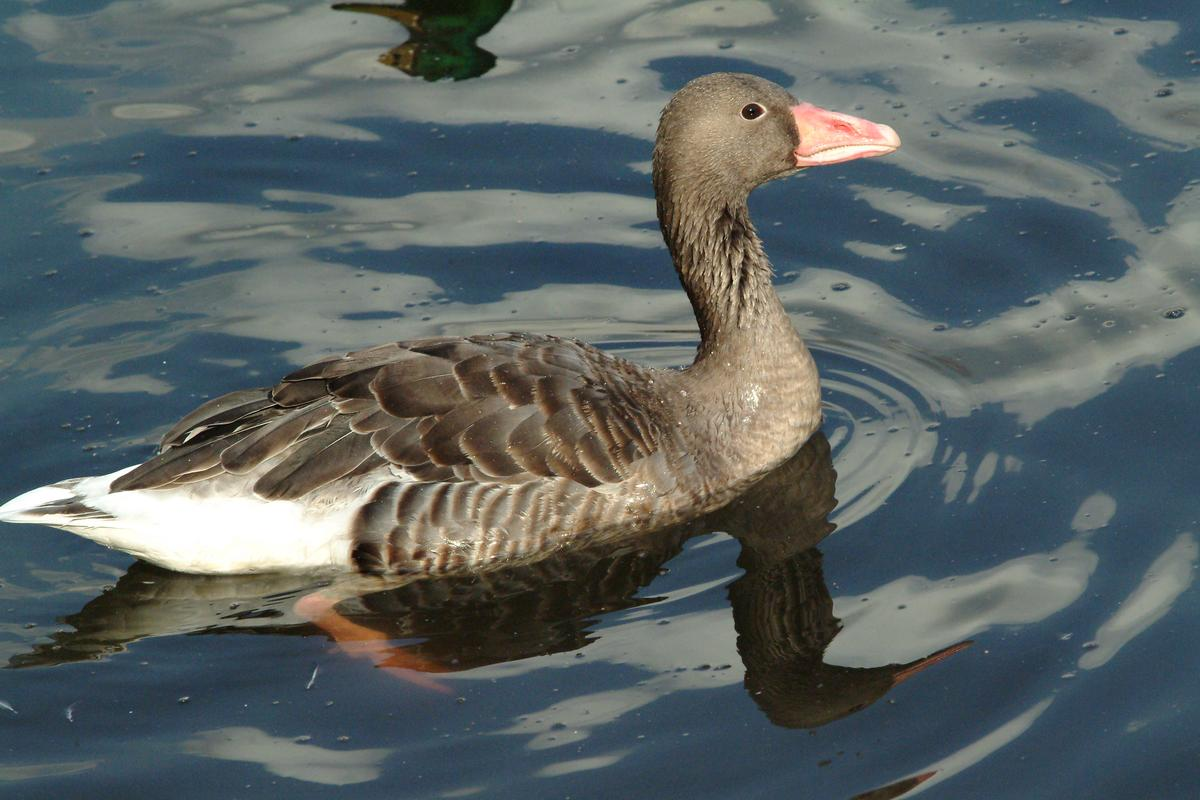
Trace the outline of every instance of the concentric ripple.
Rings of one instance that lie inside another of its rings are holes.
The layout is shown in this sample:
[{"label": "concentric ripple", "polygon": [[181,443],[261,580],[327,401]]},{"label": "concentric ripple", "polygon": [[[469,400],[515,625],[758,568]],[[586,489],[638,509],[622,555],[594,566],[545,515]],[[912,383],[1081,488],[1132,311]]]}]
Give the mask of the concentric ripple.
[{"label": "concentric ripple", "polygon": [[[843,527],[863,518],[886,501],[915,469],[932,464],[939,445],[938,427],[945,418],[969,413],[973,404],[968,379],[952,364],[887,339],[882,332],[862,323],[848,326],[855,332],[854,338],[827,339],[810,335],[810,345],[820,371],[823,390],[824,432],[832,445],[837,472],[839,504],[831,519]],[[686,363],[694,353],[694,342],[679,331],[680,342],[660,333],[653,341],[629,336],[608,340],[603,346],[633,360],[664,367]]]},{"label": "concentric ripple", "polygon": [[948,370],[915,354],[859,341],[827,341],[813,344],[814,355],[821,370],[826,433],[833,449],[838,478],[839,506],[830,519],[844,527],[868,515],[886,501],[914,469],[931,464],[939,442],[937,429],[945,412],[938,396],[920,388],[945,384]]}]

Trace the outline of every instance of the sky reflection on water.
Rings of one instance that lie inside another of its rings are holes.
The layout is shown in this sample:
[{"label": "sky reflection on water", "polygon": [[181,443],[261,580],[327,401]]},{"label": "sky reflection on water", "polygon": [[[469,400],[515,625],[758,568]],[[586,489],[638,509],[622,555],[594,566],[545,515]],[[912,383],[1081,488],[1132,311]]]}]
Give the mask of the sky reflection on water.
[{"label": "sky reflection on water", "polygon": [[[204,395],[262,382],[321,355],[390,339],[514,328],[576,335],[661,367],[689,360],[696,333],[658,237],[645,165],[659,109],[671,91],[696,73],[732,67],[787,81],[802,98],[894,125],[906,143],[891,159],[822,170],[757,192],[753,210],[779,274],[779,292],[822,367],[839,503],[830,518],[840,529],[821,546],[836,633],[824,662],[861,669],[909,661],[970,638],[975,646],[810,736],[775,727],[748,696],[727,588],[737,577],[738,541],[722,535],[693,538],[637,596],[659,601],[587,617],[579,647],[438,676],[469,700],[450,709],[325,646],[285,602],[304,587],[260,580],[189,600],[202,585],[182,577],[178,604],[132,604],[128,639],[98,662],[0,673],[0,724],[29,733],[8,745],[0,780],[22,796],[71,792],[100,774],[113,794],[153,784],[133,759],[168,748],[167,771],[301,795],[343,785],[422,796],[508,796],[514,792],[660,796],[755,796],[799,788],[837,798],[891,785],[886,796],[1192,796],[1196,752],[1178,753],[1200,719],[1187,665],[1195,662],[1195,465],[1189,422],[1195,415],[1200,107],[1191,6],[1184,2],[1035,4],[871,2],[518,3],[478,42],[497,62],[476,80],[424,82],[377,61],[404,33],[391,21],[309,3],[157,2],[15,4],[4,19],[6,82],[0,140],[6,302],[0,341],[11,450],[29,455],[3,482],[7,495],[55,478],[116,468],[145,455],[157,434]],[[51,632],[125,574],[129,559],[48,531],[7,529],[0,653],[15,658],[53,640]],[[281,613],[235,623],[280,635],[188,637],[230,602]],[[105,723],[111,740],[63,757],[63,732]],[[115,709],[156,716],[154,733],[118,720]],[[158,682],[143,692],[141,661],[153,662]],[[687,767],[674,784],[659,776],[664,762]],[[317,665],[320,697],[303,687]]]}]

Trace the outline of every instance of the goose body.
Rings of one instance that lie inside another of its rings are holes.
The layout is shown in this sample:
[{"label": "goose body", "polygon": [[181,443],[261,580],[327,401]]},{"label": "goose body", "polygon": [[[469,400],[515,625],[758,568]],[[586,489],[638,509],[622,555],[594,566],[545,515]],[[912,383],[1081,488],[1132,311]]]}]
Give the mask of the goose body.
[{"label": "goose body", "polygon": [[696,79],[679,91],[663,112],[654,153],[654,178],[661,228],[699,323],[701,340],[694,363],[681,371],[648,369],[572,339],[526,334],[504,334],[391,343],[318,362],[288,375],[273,387],[240,391],[216,398],[186,416],[164,435],[157,454],[146,462],[105,476],[71,479],[33,490],[0,507],[0,519],[60,527],[165,567],[187,572],[230,573],[288,569],[351,568],[364,572],[447,573],[536,558],[557,548],[666,526],[722,506],[804,444],[821,423],[817,369],[771,286],[771,269],[746,211],[746,197],[756,184],[809,167],[892,152],[900,143],[891,128],[802,104],[771,82],[746,75],[720,73]]}]

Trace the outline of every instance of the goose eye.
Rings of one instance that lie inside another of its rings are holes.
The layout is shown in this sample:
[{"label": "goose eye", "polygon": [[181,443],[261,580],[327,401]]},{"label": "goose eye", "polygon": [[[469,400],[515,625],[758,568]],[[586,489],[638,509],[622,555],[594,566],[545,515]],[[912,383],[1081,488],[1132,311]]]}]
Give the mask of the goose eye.
[{"label": "goose eye", "polygon": [[745,120],[753,120],[758,118],[766,113],[765,109],[760,105],[756,103],[749,103],[742,108],[741,115]]}]

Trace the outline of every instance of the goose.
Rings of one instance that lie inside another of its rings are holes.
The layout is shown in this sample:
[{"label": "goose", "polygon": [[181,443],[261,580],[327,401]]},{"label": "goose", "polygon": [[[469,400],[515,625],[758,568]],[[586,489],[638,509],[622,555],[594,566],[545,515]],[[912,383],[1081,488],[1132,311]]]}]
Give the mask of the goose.
[{"label": "goose", "polygon": [[757,185],[804,169],[893,153],[901,142],[891,127],[800,102],[781,86],[747,73],[714,73],[691,80],[670,99],[661,115],[653,152],[652,175],[661,232],[699,326],[699,343],[693,363],[683,369],[653,369],[573,339],[522,332],[393,342],[327,359],[294,371],[271,387],[234,391],[206,402],[168,429],[150,460],[107,475],[68,479],[27,492],[0,506],[0,520],[58,527],[174,571],[213,574],[330,569],[418,576],[468,572],[541,558],[554,550],[664,528],[723,506],[798,450],[820,426],[822,417],[817,368],[773,288],[771,267],[748,213],[747,196]]}]

